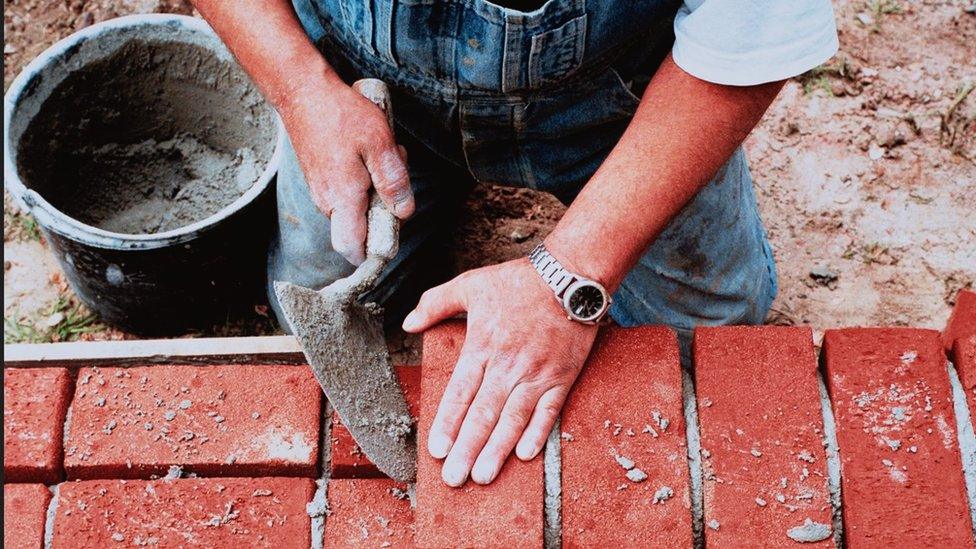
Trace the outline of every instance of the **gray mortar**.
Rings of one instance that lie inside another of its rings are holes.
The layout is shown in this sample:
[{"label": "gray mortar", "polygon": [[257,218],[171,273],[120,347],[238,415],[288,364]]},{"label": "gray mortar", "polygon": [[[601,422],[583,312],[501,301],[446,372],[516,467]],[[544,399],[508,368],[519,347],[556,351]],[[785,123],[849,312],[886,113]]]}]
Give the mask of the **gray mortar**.
[{"label": "gray mortar", "polygon": [[963,472],[967,490],[971,520],[974,527],[974,541],[976,541],[976,435],[967,404],[967,395],[954,366],[951,362],[947,362],[947,366],[951,388],[957,428],[957,434],[962,460]]},{"label": "gray mortar", "polygon": [[18,169],[26,186],[33,189],[64,213],[82,222],[109,231],[127,234],[150,234],[176,229],[209,217],[236,200],[257,181],[271,157],[275,140],[274,114],[237,65],[199,45],[173,42],[147,32],[146,39],[129,39],[110,55],[82,65],[57,84],[23,132],[17,151]]},{"label": "gray mortar", "polygon": [[683,410],[685,418],[689,473],[690,479],[690,498],[692,522],[693,542],[696,549],[703,549],[705,544],[704,538],[702,470],[700,437],[694,383],[691,373],[682,367],[682,384]]},{"label": "gray mortar", "polygon": [[311,528],[311,549],[322,549],[324,545],[324,538],[325,522],[328,511],[327,492],[328,478],[321,478],[316,480],[316,488],[311,502],[306,505],[306,513],[310,516]]},{"label": "gray mortar", "polygon": [[835,421],[828,392],[822,371],[818,370],[817,375],[824,429],[823,433],[826,457],[827,478],[832,514],[833,538],[836,547],[844,547],[844,538],[841,497],[841,468]]},{"label": "gray mortar", "polygon": [[561,549],[561,537],[562,533],[561,512],[561,417],[556,422],[548,437],[544,451],[544,481],[545,485],[544,504],[545,508],[544,517],[544,548],[549,549]]},{"label": "gray mortar", "polygon": [[44,533],[44,537],[43,541],[45,549],[51,549],[53,543],[54,525],[59,499],[59,485],[48,487],[53,496],[46,512]]}]

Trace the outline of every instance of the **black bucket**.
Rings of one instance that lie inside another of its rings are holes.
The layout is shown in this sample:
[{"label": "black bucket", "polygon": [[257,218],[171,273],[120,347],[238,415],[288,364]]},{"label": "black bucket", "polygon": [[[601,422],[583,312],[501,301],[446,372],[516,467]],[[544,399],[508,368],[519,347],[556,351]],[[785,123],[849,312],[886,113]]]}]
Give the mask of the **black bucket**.
[{"label": "black bucket", "polygon": [[285,136],[279,119],[206,23],[196,18],[172,15],[136,15],[94,25],[59,42],[35,59],[14,81],[4,98],[4,154],[5,188],[35,218],[77,296],[108,323],[133,333],[167,335],[212,325],[264,295],[267,244],[274,225],[273,181]]}]

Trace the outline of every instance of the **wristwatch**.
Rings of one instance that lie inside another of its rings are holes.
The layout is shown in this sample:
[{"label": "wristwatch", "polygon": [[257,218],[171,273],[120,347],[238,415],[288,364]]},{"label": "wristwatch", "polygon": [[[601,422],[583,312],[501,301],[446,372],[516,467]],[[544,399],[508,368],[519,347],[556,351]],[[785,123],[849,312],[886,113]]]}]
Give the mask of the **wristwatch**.
[{"label": "wristwatch", "polygon": [[548,251],[541,242],[528,256],[530,262],[546,283],[553,291],[558,301],[565,311],[568,319],[585,324],[597,324],[606,314],[612,302],[610,295],[600,283],[571,272],[564,268]]}]

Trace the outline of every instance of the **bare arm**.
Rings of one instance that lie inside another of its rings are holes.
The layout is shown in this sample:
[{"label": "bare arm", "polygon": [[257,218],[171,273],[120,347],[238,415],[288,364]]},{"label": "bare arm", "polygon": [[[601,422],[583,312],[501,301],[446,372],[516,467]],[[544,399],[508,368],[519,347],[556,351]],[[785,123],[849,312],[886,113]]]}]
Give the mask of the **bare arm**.
[{"label": "bare arm", "polygon": [[[426,293],[414,311],[405,320],[404,329],[416,333],[460,312],[467,312],[468,331],[459,361],[443,396],[429,436],[428,450],[435,458],[445,458],[441,477],[451,486],[461,486],[469,476],[477,483],[491,483],[512,450],[523,460],[537,457],[593,344],[597,328],[569,321],[550,291],[525,258],[469,272]],[[547,239],[547,247],[569,269],[597,279],[613,291],[647,247],[722,165],[751,130],[782,86],[780,82],[748,87],[721,86],[702,81],[682,71],[670,57],[661,66],[646,91],[635,116],[622,138]]]},{"label": "bare arm", "polygon": [[405,162],[381,110],[353,90],[342,81],[309,40],[288,0],[193,0],[194,4],[233,53],[270,102],[281,115],[317,207],[332,220],[332,243],[334,248],[355,264],[363,261],[369,189],[373,186],[389,209],[402,219],[412,215],[414,204]]},{"label": "bare arm", "polygon": [[[679,68],[669,55],[648,86],[633,120],[607,159],[587,184],[547,239],[547,248],[571,270],[588,274],[614,291],[654,239],[711,178],[756,125],[783,85],[782,81],[754,86],[739,87],[714,84],[695,78]],[[600,235],[614,235],[609,240]]]}]

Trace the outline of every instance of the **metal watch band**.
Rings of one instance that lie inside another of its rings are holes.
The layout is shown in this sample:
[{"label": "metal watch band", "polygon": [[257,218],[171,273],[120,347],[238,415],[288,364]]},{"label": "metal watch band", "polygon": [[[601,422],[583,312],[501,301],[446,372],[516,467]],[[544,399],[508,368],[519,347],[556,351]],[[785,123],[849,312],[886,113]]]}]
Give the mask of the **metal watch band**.
[{"label": "metal watch band", "polygon": [[531,263],[546,283],[554,292],[557,297],[561,298],[563,293],[578,277],[563,267],[546,249],[541,242],[528,256]]}]

